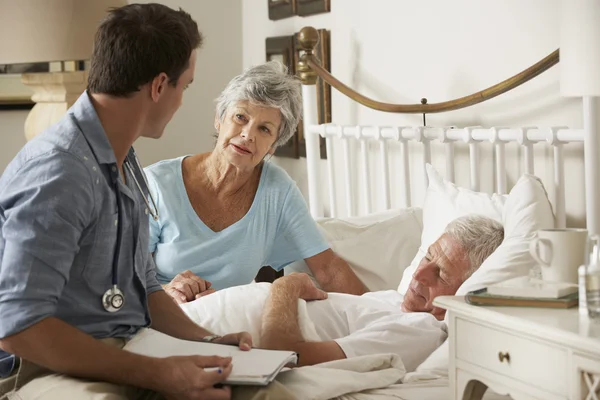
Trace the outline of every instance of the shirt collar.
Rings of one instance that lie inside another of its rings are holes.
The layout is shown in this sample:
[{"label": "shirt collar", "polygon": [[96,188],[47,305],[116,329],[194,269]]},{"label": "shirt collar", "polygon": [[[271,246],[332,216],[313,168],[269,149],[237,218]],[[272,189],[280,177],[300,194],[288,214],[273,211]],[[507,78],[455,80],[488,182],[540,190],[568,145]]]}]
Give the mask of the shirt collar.
[{"label": "shirt collar", "polygon": [[80,96],[70,109],[70,111],[80,129],[81,132],[87,141],[99,164],[116,164],[116,159],[114,151],[102,126],[95,109],[91,101],[88,91],[86,90]]}]

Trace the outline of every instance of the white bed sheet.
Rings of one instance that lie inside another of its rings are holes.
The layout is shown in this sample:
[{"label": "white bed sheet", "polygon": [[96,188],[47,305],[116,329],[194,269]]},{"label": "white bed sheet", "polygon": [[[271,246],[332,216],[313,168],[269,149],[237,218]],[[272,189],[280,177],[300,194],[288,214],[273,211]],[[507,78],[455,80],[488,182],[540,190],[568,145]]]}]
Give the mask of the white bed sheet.
[{"label": "white bed sheet", "polygon": [[[449,391],[449,383],[447,378],[439,378],[437,379],[428,381],[405,383],[392,385],[382,389],[378,389],[346,395],[337,398],[336,400],[453,400]],[[511,397],[497,394],[488,389],[484,395],[483,400],[507,400]]]},{"label": "white bed sheet", "polygon": [[[276,379],[303,400],[399,400],[451,400],[448,378],[442,375],[426,372],[413,372],[406,374],[402,360],[395,354],[378,354],[334,361],[312,366],[307,366],[282,372]],[[487,400],[506,400],[508,397],[489,392],[483,399]]]},{"label": "white bed sheet", "polygon": [[[256,283],[221,291],[217,294],[210,295],[190,303],[183,304],[181,309],[197,323],[209,329],[220,333],[238,331],[242,329],[250,331],[256,339],[260,337],[260,317],[269,289],[270,284],[262,283]],[[382,400],[400,399],[405,400],[450,400],[448,379],[431,373],[419,372],[412,372],[403,377],[403,384],[394,384],[381,389],[375,389],[344,395],[338,398],[342,400],[365,400],[369,399]],[[299,308],[299,316],[300,324],[304,337],[318,340],[318,336],[306,309],[306,303],[301,302]],[[486,393],[485,400],[506,400],[507,396],[500,396]],[[354,360],[350,359],[337,361],[349,363]],[[354,388],[362,391],[365,386]],[[229,318],[220,318],[226,314]],[[378,387],[376,384],[369,387]],[[251,302],[245,300],[252,298]],[[378,357],[374,355],[365,357]]]}]

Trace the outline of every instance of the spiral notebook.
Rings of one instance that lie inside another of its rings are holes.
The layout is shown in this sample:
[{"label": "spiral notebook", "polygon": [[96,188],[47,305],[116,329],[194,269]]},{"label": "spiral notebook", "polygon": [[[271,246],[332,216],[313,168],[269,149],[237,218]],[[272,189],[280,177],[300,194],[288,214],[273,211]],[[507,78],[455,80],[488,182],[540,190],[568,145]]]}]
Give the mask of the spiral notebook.
[{"label": "spiral notebook", "polygon": [[230,385],[251,385],[264,386],[269,384],[287,364],[297,364],[298,358],[296,352],[272,350],[254,349],[245,352],[234,346],[183,340],[175,338],[152,329],[145,329],[128,342],[124,349],[133,353],[153,357],[161,357],[193,355],[232,357],[233,370],[231,374],[223,383]]}]

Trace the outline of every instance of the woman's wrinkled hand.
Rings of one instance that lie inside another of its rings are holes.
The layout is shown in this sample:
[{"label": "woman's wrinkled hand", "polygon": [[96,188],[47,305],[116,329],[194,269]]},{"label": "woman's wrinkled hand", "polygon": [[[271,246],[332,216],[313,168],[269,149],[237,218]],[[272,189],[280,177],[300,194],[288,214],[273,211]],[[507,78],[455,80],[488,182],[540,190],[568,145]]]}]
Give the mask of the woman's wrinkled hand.
[{"label": "woman's wrinkled hand", "polygon": [[215,292],[215,289],[211,288],[212,283],[199,277],[190,271],[187,270],[177,275],[176,275],[170,283],[163,286],[164,290],[168,294],[179,304],[185,303]]}]

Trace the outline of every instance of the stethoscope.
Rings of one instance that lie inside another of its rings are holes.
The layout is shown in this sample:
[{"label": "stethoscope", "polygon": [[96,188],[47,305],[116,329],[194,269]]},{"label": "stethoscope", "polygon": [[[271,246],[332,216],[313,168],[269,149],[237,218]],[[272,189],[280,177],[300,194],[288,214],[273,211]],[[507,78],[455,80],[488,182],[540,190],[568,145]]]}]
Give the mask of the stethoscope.
[{"label": "stethoscope", "polygon": [[[121,247],[123,226],[122,221],[123,210],[122,209],[122,199],[118,184],[120,178],[118,173],[113,179],[113,183],[117,201],[117,241],[112,266],[112,287],[107,290],[102,297],[102,304],[105,310],[109,312],[115,312],[120,310],[126,301],[123,293],[118,286],[118,264]],[[159,216],[158,210],[154,199],[149,189],[148,183],[136,154],[132,147],[123,164],[128,170],[145,202],[146,206],[154,220],[158,220]],[[130,159],[133,159],[136,167],[142,177],[153,207],[151,207],[137,178],[131,163]]]}]

